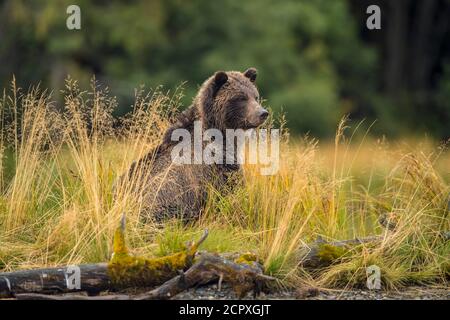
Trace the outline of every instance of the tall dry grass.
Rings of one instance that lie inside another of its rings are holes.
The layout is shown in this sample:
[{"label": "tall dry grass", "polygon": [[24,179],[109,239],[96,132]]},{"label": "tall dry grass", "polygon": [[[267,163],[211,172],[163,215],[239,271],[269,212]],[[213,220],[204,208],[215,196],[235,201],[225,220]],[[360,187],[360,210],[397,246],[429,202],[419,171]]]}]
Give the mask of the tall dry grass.
[{"label": "tall dry grass", "polygon": [[[118,180],[134,160],[139,159],[157,144],[180,103],[180,92],[170,95],[158,90],[136,90],[136,97],[132,112],[122,119],[114,119],[112,113],[117,105],[116,100],[93,80],[89,91],[82,91],[74,80],[67,79],[63,107],[53,103],[49,94],[36,88],[24,93],[13,83],[9,92],[5,92],[1,101],[1,134],[0,267],[3,271],[49,265],[103,261],[109,260],[113,232],[123,211],[128,217],[127,235],[134,253],[150,256],[167,254],[179,249],[185,242],[206,228],[210,229],[210,235],[204,245],[205,249],[219,251],[253,251],[259,255],[267,272],[286,280],[285,284],[311,282],[324,287],[364,285],[367,265],[376,264],[381,268],[383,285],[390,287],[411,283],[426,282],[445,285],[449,274],[449,242],[442,237],[443,232],[449,231],[449,172],[450,156],[444,146],[435,147],[431,142],[388,143],[385,139],[375,140],[357,128],[347,128],[345,119],[338,125],[335,142],[322,143],[310,138],[290,139],[282,120],[276,125],[283,128],[280,165],[277,175],[261,176],[258,165],[244,166],[245,184],[223,194],[213,190],[204,213],[199,221],[186,225],[178,221],[170,221],[162,226],[141,223],[138,215],[142,194],[133,193],[131,186],[136,180]],[[300,247],[313,242],[319,237],[331,241],[379,234],[383,240],[376,243],[355,246],[332,265],[317,272],[307,272],[300,267]],[[383,221],[392,228],[383,228],[378,221]],[[145,178],[148,172],[139,172],[140,178]]]}]

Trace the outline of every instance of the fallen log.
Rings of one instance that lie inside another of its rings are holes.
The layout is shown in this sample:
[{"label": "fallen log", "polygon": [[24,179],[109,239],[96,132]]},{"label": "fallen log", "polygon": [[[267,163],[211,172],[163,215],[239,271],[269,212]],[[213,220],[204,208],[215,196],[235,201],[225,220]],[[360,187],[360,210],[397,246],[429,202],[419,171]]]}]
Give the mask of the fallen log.
[{"label": "fallen log", "polygon": [[123,217],[120,227],[116,231],[114,237],[114,251],[111,260],[107,263],[102,263],[30,270],[0,273],[0,297],[10,297],[22,293],[63,293],[84,291],[93,296],[104,290],[115,291],[131,287],[149,287],[158,285],[178,275],[181,270],[187,270],[192,264],[198,248],[208,235],[207,230],[198,241],[189,243],[183,251],[171,255],[158,258],[150,259],[129,255],[125,242],[124,232],[125,226],[125,218]]},{"label": "fallen log", "polygon": [[31,270],[4,273],[0,273],[0,297],[16,297],[20,299],[34,299],[63,300],[72,299],[83,300],[87,299],[94,300],[118,299],[123,300],[132,299],[126,295],[116,295],[92,297],[70,295],[66,296],[50,296],[49,294],[73,293],[83,291],[91,295],[96,295],[103,291],[116,291],[127,288],[136,288],[160,286],[151,291],[132,298],[136,299],[168,299],[181,292],[191,287],[208,283],[212,281],[219,281],[219,287],[223,280],[230,284],[240,298],[252,289],[257,296],[265,281],[272,281],[276,279],[263,275],[262,265],[257,262],[257,257],[252,254],[244,254],[237,257],[234,261],[229,257],[224,257],[204,252],[194,261],[199,245],[207,238],[207,230],[199,240],[188,244],[185,250],[172,255],[153,259],[147,259],[129,255],[124,236],[125,222],[123,217],[120,227],[116,231],[114,237],[114,250],[113,255],[109,263],[103,263]]},{"label": "fallen log", "polygon": [[75,265],[66,267],[19,271],[0,274],[0,297],[8,297],[16,293],[29,292],[54,293],[61,293],[75,291],[85,291],[90,294],[94,294],[106,290],[112,286],[111,280],[108,274],[108,263],[97,263],[99,264]]},{"label": "fallen log", "polygon": [[[315,242],[300,249],[300,256],[301,256],[299,265],[306,269],[311,270],[319,269],[330,265],[349,252],[362,244],[369,245],[374,245],[382,240],[384,236],[370,236],[368,237],[337,241],[325,241],[320,237]],[[450,232],[441,232],[440,235],[443,241],[450,241]]]},{"label": "fallen log", "polygon": [[256,261],[256,257],[252,255],[242,255],[234,261],[229,260],[220,256],[209,253],[202,253],[196,263],[184,273],[168,281],[159,287],[147,293],[137,297],[138,300],[161,299],[168,299],[185,290],[193,287],[210,283],[218,280],[218,289],[220,292],[222,281],[230,284],[237,297],[241,298],[245,296],[249,291],[253,291],[255,297],[258,295],[266,283],[277,279],[263,274],[263,267]]},{"label": "fallen log", "polygon": [[211,253],[201,253],[195,264],[185,272],[167,281],[160,286],[148,292],[136,296],[122,295],[109,295],[93,297],[78,295],[59,296],[40,294],[18,294],[14,296],[18,299],[47,300],[164,300],[169,299],[186,290],[193,287],[219,281],[219,291],[222,281],[229,283],[239,299],[243,297],[250,291],[253,291],[254,296],[258,295],[260,291],[268,281],[276,281],[276,279],[263,274],[261,265],[257,263],[256,258],[250,254],[243,255],[234,261],[225,258]]},{"label": "fallen log", "polygon": [[306,269],[319,269],[328,266],[338,259],[345,255],[350,250],[356,246],[363,244],[374,244],[382,240],[382,236],[369,236],[371,237],[358,238],[347,240],[328,242],[320,238],[313,243],[306,246],[300,250],[302,257],[300,261],[301,266]]}]

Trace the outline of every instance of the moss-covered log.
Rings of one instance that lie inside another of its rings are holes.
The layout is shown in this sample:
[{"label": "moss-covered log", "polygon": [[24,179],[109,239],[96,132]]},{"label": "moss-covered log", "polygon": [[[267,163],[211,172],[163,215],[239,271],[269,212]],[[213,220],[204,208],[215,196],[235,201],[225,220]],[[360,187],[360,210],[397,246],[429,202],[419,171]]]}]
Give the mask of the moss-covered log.
[{"label": "moss-covered log", "polygon": [[0,273],[0,297],[10,297],[22,293],[61,293],[85,291],[93,295],[105,290],[114,291],[130,287],[150,287],[159,285],[172,278],[177,276],[181,271],[186,270],[192,265],[195,254],[199,246],[207,237],[207,230],[199,241],[188,244],[185,250],[174,254],[158,258],[150,259],[129,255],[126,247],[124,233],[125,221],[123,217],[121,224],[114,234],[114,250],[113,255],[109,263],[103,263],[30,270],[5,273]]},{"label": "moss-covered log", "polygon": [[216,254],[202,253],[196,261],[194,265],[184,273],[168,281],[159,287],[136,298],[139,299],[168,299],[185,290],[196,286],[218,281],[220,290],[222,281],[230,284],[237,296],[241,299],[248,291],[253,291],[254,295],[257,296],[267,281],[274,281],[274,278],[264,275],[262,266],[257,262],[255,255],[245,254],[232,261]]},{"label": "moss-covered log", "polygon": [[[384,239],[382,236],[370,236],[363,238],[358,238],[347,240],[328,242],[320,238],[315,242],[306,246],[301,248],[302,254],[300,265],[307,269],[319,269],[330,265],[340,258],[341,258],[356,247],[362,244],[373,245]],[[440,235],[444,241],[450,241],[450,232],[444,232]]]},{"label": "moss-covered log", "polygon": [[125,244],[124,230],[125,226],[123,219],[120,227],[116,230],[114,238],[114,253],[108,265],[108,274],[114,288],[118,289],[130,287],[149,287],[159,285],[172,278],[178,275],[180,271],[187,270],[193,263],[194,258],[199,246],[206,238],[208,234],[206,231],[198,242],[193,242],[187,245],[185,250],[171,255],[158,258],[150,259],[134,256],[129,254]]},{"label": "moss-covered log", "polygon": [[222,281],[226,282],[230,284],[237,296],[241,298],[249,291],[253,291],[255,297],[268,281],[273,281],[277,279],[263,275],[262,267],[251,254],[244,254],[233,260],[215,254],[205,253],[201,253],[191,268],[175,277],[167,281],[160,286],[148,292],[136,296],[120,295],[111,295],[94,297],[90,297],[79,295],[57,296],[41,294],[18,294],[15,298],[22,299],[45,300],[157,300],[162,300],[169,299],[190,288],[212,282],[218,282],[220,287]]},{"label": "moss-covered log", "polygon": [[315,242],[302,248],[301,266],[307,269],[316,269],[328,266],[338,259],[342,257],[356,246],[363,244],[374,244],[381,240],[382,236],[371,236],[373,237],[359,238],[348,240],[329,242],[319,239]]}]

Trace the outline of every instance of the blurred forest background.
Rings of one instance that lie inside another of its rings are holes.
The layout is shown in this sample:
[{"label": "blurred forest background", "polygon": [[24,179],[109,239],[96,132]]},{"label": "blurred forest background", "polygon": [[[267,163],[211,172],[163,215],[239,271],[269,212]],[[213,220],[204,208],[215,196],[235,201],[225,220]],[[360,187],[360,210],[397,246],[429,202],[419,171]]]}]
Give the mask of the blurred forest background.
[{"label": "blurred forest background", "polygon": [[[185,105],[189,104],[200,83],[217,70],[244,70],[252,65],[259,70],[258,84],[262,95],[273,109],[285,111],[291,131],[324,137],[333,135],[339,118],[346,113],[353,120],[367,119],[366,124],[378,119],[371,133],[397,136],[429,134],[439,139],[450,138],[450,0],[393,0],[389,1],[343,0],[289,0],[281,1],[269,0],[247,1],[228,0],[214,1],[201,0],[65,1],[50,1],[0,0],[0,86],[7,89],[14,74],[19,85],[25,88],[38,83],[44,88],[52,88],[55,101],[68,73],[87,87],[92,74],[118,98],[120,105],[118,115],[129,110],[134,99],[134,89],[144,83],[148,89],[163,85],[166,90],[174,90],[184,81]],[[66,25],[66,7],[75,3],[81,7],[81,30],[67,30]],[[382,30],[367,30],[367,7],[372,4],[381,6]]]}]

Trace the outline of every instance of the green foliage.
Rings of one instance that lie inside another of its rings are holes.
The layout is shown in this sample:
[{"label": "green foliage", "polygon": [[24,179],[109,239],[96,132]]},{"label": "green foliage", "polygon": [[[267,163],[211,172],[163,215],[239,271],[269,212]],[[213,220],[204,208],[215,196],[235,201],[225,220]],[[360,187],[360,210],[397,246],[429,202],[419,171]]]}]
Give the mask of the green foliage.
[{"label": "green foliage", "polygon": [[45,87],[53,88],[57,95],[62,87],[67,73],[79,80],[84,88],[93,74],[116,94],[120,103],[118,114],[124,114],[132,103],[134,89],[143,83],[153,88],[162,85],[171,91],[187,80],[184,105],[188,105],[201,82],[217,70],[243,70],[252,65],[260,70],[258,84],[264,97],[268,100],[275,111],[285,111],[290,129],[295,133],[310,132],[315,135],[329,136],[334,134],[334,127],[341,115],[349,113],[359,119],[366,117],[380,120],[375,129],[390,134],[401,134],[406,126],[419,123],[420,127],[445,136],[444,119],[449,119],[448,98],[448,70],[444,72],[433,97],[438,112],[430,112],[425,121],[412,111],[415,101],[411,93],[404,99],[390,99],[379,89],[383,82],[382,60],[378,58],[384,39],[378,38],[378,46],[372,46],[362,40],[361,34],[365,26],[365,8],[348,1],[268,0],[248,1],[224,0],[217,2],[202,0],[185,1],[177,0],[93,1],[81,0],[77,2],[81,9],[82,25],[79,31],[66,29],[66,9],[73,1],[40,1],[6,0],[0,6],[0,18],[2,25],[0,55],[0,71],[0,85],[7,86],[14,73],[22,88],[40,82]]},{"label": "green foliage", "polygon": [[[286,112],[289,126],[295,131],[309,131],[321,135],[333,134],[335,123],[343,113],[350,112],[359,98],[364,98],[373,87],[369,80],[375,61],[374,51],[364,47],[358,39],[356,27],[346,2],[340,1],[246,1],[224,0],[219,3],[199,0],[186,2],[177,0],[133,1],[111,1],[78,1],[82,16],[82,30],[69,32],[66,27],[66,9],[70,1],[47,2],[27,1],[7,1],[2,10],[6,27],[0,57],[9,63],[0,69],[0,80],[5,87],[14,72],[20,82],[41,82],[59,92],[67,72],[86,84],[93,73],[110,86],[121,102],[121,113],[125,112],[132,100],[133,88],[144,82],[153,88],[162,84],[167,88],[174,88],[184,81],[188,81],[185,101],[187,105],[197,89],[197,85],[216,70],[243,70],[252,65],[260,70],[259,85],[264,96],[277,112],[282,108]],[[357,99],[349,103],[343,103],[341,95],[345,91]]]}]

